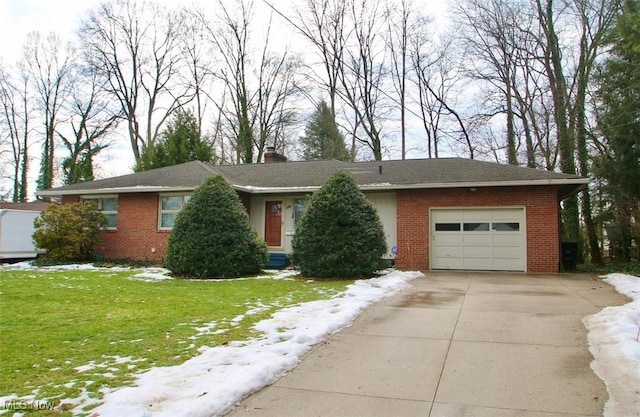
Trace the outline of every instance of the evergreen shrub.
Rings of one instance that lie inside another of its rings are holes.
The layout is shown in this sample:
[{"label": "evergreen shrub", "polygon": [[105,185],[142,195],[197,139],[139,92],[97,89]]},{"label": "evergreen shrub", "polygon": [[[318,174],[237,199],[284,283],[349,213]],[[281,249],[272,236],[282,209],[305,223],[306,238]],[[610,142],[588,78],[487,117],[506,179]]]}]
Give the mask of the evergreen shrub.
[{"label": "evergreen shrub", "polygon": [[175,275],[202,278],[231,278],[259,273],[267,261],[267,246],[259,237],[249,221],[248,216],[237,194],[220,174],[209,178],[195,190],[191,198],[176,217],[174,226],[168,240],[168,247],[164,263]]},{"label": "evergreen shrub", "polygon": [[337,172],[322,187],[312,195],[309,207],[297,226],[293,241],[292,263],[300,268],[302,276],[321,278],[354,278],[369,277],[385,266],[381,258],[386,251],[386,244],[383,226],[375,208],[364,196],[351,176],[345,172]]}]

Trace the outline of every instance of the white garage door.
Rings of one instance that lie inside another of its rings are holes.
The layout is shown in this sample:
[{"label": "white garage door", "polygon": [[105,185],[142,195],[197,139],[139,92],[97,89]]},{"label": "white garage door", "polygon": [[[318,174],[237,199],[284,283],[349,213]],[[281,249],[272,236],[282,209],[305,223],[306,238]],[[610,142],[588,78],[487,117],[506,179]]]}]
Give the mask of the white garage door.
[{"label": "white garage door", "polygon": [[486,270],[526,271],[526,249],[524,208],[510,208],[508,209],[431,209],[431,269]]}]

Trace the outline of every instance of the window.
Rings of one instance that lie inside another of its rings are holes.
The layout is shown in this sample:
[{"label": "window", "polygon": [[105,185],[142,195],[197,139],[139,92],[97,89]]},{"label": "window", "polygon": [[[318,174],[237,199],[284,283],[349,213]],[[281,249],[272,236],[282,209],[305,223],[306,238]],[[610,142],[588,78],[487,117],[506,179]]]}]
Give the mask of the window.
[{"label": "window", "polygon": [[514,223],[508,222],[510,223],[493,223],[493,230],[496,231],[519,231],[520,229],[520,224],[517,222],[512,222]]},{"label": "window", "polygon": [[294,224],[297,226],[300,220],[300,219],[305,212],[306,210],[306,200],[304,199],[295,199],[294,202],[294,212],[293,210]]},{"label": "window", "polygon": [[81,201],[91,202],[106,216],[107,220],[106,229],[116,229],[117,225],[117,217],[118,201],[117,197],[113,196],[107,197],[82,197]]},{"label": "window", "polygon": [[160,203],[159,226],[160,229],[171,229],[174,225],[176,216],[182,209],[192,196],[190,195],[172,195],[170,196],[160,196]]},{"label": "window", "polygon": [[489,223],[464,223],[463,226],[463,230],[466,231],[489,231]]},{"label": "window", "polygon": [[435,231],[460,231],[460,223],[436,223],[435,226]]}]

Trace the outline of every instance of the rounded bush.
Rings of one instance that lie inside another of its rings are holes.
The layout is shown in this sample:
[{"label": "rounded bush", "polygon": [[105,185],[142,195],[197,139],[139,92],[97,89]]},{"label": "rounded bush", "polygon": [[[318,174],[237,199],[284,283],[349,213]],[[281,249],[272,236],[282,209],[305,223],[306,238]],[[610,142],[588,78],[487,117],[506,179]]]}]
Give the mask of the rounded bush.
[{"label": "rounded bush", "polygon": [[219,174],[209,178],[195,190],[189,201],[176,217],[174,226],[168,240],[168,246],[164,264],[176,275],[203,278],[230,278],[259,273],[267,261],[267,246],[258,236],[249,221],[248,216],[237,194]]},{"label": "rounded bush", "polygon": [[34,222],[35,231],[33,235],[33,240],[37,247],[47,251],[43,256],[47,260],[59,262],[91,260],[93,248],[97,241],[100,230],[107,222],[106,217],[96,207],[93,203],[87,202],[60,205],[52,204],[47,207]]},{"label": "rounded bush", "polygon": [[386,244],[383,226],[375,208],[364,196],[348,173],[338,171],[322,187],[312,195],[310,205],[297,226],[293,241],[292,261],[300,270],[303,276],[321,278],[357,278],[371,276],[385,264],[381,258],[386,251]]}]

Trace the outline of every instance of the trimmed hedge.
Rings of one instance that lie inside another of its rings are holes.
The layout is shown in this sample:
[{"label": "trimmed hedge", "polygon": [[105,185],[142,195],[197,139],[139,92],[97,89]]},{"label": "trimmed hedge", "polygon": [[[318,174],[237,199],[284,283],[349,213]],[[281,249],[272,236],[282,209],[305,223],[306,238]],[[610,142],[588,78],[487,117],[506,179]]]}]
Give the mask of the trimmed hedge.
[{"label": "trimmed hedge", "polygon": [[337,172],[322,187],[312,195],[310,205],[297,226],[293,241],[292,263],[299,267],[303,276],[322,278],[354,278],[369,277],[386,265],[381,258],[386,251],[386,242],[383,227],[375,208],[364,196],[351,176],[345,172]]},{"label": "trimmed hedge", "polygon": [[165,266],[178,276],[186,276],[202,278],[231,278],[259,273],[267,261],[267,246],[258,236],[249,221],[248,216],[237,194],[220,174],[209,178],[195,190],[189,201],[177,216],[173,229],[169,237]]}]

